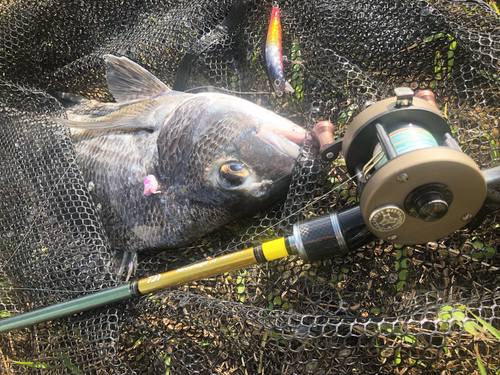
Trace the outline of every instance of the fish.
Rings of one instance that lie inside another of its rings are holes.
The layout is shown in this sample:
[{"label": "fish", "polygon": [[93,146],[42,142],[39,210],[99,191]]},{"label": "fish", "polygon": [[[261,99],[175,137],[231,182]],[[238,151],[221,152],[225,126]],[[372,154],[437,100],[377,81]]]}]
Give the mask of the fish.
[{"label": "fish", "polygon": [[127,280],[136,272],[138,253],[145,250],[177,248],[187,245],[235,219],[254,214],[285,198],[302,142],[307,138],[305,130],[289,120],[251,102],[231,95],[216,93],[186,93],[172,90],[147,70],[127,58],[104,54],[107,69],[106,80],[115,102],[105,103],[87,99],[70,93],[59,94],[59,99],[65,104],[67,118],[57,120],[69,128],[77,160],[85,180],[92,188],[90,193],[99,212],[111,248],[116,254],[118,276],[127,273]]},{"label": "fish", "polygon": [[293,87],[286,81],[284,71],[282,49],[282,33],[279,8],[277,7],[272,7],[271,16],[269,24],[265,48],[265,55],[267,67],[271,82],[277,95],[281,96],[285,93],[293,93],[294,91]]}]

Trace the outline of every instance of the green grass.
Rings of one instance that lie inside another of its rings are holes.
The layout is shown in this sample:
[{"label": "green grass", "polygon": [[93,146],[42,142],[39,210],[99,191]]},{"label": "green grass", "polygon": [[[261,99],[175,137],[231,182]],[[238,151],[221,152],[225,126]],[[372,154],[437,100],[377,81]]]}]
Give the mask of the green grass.
[{"label": "green grass", "polygon": [[28,362],[11,360],[10,362],[18,365],[23,366],[34,368],[43,369],[49,369],[54,368],[45,362]]},{"label": "green grass", "polygon": [[496,12],[496,13],[500,15],[500,11],[499,6],[497,1],[490,0],[489,2],[489,6],[490,4]]},{"label": "green grass", "polygon": [[[481,375],[487,374],[486,368],[481,357],[477,343],[481,341],[487,343],[500,342],[500,332],[487,322],[472,312],[471,309],[464,305],[455,305],[457,306],[445,305],[439,314],[439,326],[440,330],[447,332],[455,325],[472,335],[474,339],[474,347],[477,365]],[[467,316],[467,311],[474,318],[473,320]]]}]

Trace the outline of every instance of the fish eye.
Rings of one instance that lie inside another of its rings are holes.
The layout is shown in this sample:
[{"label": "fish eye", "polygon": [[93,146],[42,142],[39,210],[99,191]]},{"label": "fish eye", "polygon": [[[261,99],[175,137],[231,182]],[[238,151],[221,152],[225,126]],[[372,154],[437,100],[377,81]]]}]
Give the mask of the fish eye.
[{"label": "fish eye", "polygon": [[242,163],[233,161],[223,164],[220,168],[218,179],[219,184],[226,189],[234,189],[244,184],[245,181],[250,174],[249,169]]},{"label": "fish eye", "polygon": [[234,172],[242,171],[245,168],[243,164],[239,163],[233,163],[229,165],[229,169]]}]

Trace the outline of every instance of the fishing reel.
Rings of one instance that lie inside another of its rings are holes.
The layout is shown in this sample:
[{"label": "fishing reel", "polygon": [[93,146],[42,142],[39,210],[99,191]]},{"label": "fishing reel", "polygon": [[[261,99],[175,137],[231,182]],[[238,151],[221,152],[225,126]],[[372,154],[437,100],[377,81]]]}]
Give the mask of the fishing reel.
[{"label": "fishing reel", "polygon": [[357,180],[359,206],[295,224],[290,242],[295,254],[299,255],[307,261],[325,259],[327,253],[339,254],[358,247],[375,236],[387,241],[405,245],[424,243],[437,240],[456,231],[471,221],[486,202],[488,185],[499,181],[500,171],[497,167],[482,172],[472,159],[463,153],[451,134],[448,122],[436,105],[434,94],[427,89],[416,94],[409,88],[397,88],[395,97],[365,105],[365,109],[352,121],[342,139],[334,141],[334,126],[324,120],[314,126],[313,135],[318,140],[321,159],[333,162],[342,150],[348,173]]}]

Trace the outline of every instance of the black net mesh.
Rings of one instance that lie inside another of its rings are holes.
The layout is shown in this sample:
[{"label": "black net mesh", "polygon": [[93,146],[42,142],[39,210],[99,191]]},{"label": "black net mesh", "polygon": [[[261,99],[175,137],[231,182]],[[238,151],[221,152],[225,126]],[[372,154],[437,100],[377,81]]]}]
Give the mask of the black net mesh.
[{"label": "black net mesh", "polygon": [[[279,114],[310,130],[317,121],[328,120],[336,125],[339,138],[366,101],[391,97],[396,86],[433,90],[460,146],[483,169],[500,163],[499,109],[500,105],[500,21],[493,4],[476,1],[280,1],[285,74],[296,92],[279,97],[273,94],[264,59],[264,47],[272,1],[165,0],[161,1],[5,0],[0,7],[0,317],[6,317],[119,284],[98,209],[76,162],[69,131],[53,119],[66,116],[53,92],[71,92],[102,101],[112,100],[105,81],[104,53],[130,57],[175,90],[196,92],[221,91],[248,99]],[[1,373],[136,374],[417,374],[480,373],[482,365],[494,374],[500,369],[500,310],[498,296],[500,221],[494,212],[475,230],[464,229],[438,241],[414,246],[396,246],[377,240],[344,256],[310,264],[294,257],[232,272],[117,305],[42,324],[0,336]],[[186,247],[141,255],[137,276],[145,276],[262,242],[277,235],[290,235],[293,222],[354,204],[357,188],[348,179],[343,160],[320,164],[304,145],[285,201],[262,215],[236,221]]]}]

